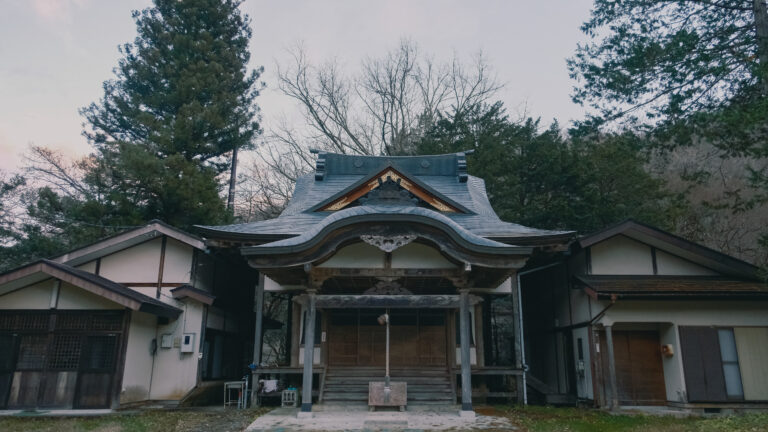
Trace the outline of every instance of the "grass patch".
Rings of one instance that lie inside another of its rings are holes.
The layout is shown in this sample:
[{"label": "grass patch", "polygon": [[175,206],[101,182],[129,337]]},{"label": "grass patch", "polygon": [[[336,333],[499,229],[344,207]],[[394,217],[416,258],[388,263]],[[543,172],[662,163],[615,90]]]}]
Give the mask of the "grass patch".
[{"label": "grass patch", "polygon": [[516,424],[530,432],[648,432],[652,431],[673,432],[756,432],[768,431],[768,413],[763,413],[718,417],[699,417],[677,418],[669,416],[657,416],[637,414],[629,415],[613,415],[602,411],[574,408],[559,408],[530,406],[523,408],[504,408],[500,410]]},{"label": "grass patch", "polygon": [[212,432],[241,431],[258,417],[270,409],[262,409],[232,410],[168,410],[144,411],[133,413],[122,413],[88,417],[34,417],[30,416],[16,417],[0,417],[0,431],[7,432],[25,432],[29,431],[52,432],[79,432],[83,431],[104,432],[149,432],[160,431],[165,432],[199,430]]}]

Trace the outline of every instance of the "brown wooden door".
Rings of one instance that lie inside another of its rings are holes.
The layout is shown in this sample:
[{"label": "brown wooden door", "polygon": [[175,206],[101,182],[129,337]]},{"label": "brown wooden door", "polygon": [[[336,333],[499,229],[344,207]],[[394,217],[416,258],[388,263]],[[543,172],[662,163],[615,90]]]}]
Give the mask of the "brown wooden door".
[{"label": "brown wooden door", "polygon": [[[446,338],[445,311],[390,311],[390,363],[391,367],[406,366],[446,366]],[[384,311],[363,310],[352,313],[345,311],[333,311],[328,325],[329,364],[335,366],[374,366],[381,367],[385,366],[386,350],[386,327],[377,323],[376,318]]]},{"label": "brown wooden door", "polygon": [[[617,388],[619,403],[623,405],[661,405],[666,404],[666,393],[658,332],[654,331],[613,331],[614,357],[615,361]],[[600,336],[602,369],[603,373],[604,393],[608,398],[609,388],[607,346],[605,339],[605,333],[601,331]]]}]

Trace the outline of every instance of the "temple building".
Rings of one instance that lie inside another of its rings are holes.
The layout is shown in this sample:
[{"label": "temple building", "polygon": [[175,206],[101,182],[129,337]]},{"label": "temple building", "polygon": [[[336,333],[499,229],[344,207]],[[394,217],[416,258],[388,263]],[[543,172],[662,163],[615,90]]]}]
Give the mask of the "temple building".
[{"label": "temple building", "polygon": [[299,178],[285,210],[275,219],[224,226],[198,226],[194,236],[157,222],[49,260],[44,260],[0,275],[0,408],[58,407],[124,407],[153,400],[182,405],[206,400],[223,381],[241,377],[250,362],[254,379],[278,379],[283,386],[301,388],[301,413],[311,413],[315,404],[367,404],[370,382],[383,380],[388,362],[392,381],[407,383],[407,404],[458,405],[462,413],[473,413],[473,403],[542,403],[604,407],[665,405],[704,411],[768,407],[768,364],[759,360],[768,354],[768,291],[755,266],[634,221],[626,221],[589,235],[531,228],[501,220],[492,208],[482,179],[467,174],[467,153],[398,157],[355,156],[318,152],[314,171]]}]

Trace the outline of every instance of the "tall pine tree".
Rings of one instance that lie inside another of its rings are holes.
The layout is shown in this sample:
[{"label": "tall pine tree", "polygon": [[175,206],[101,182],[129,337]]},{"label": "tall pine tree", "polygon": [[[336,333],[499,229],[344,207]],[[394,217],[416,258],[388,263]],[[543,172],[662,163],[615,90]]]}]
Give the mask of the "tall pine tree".
[{"label": "tall pine tree", "polygon": [[96,161],[85,179],[105,192],[99,199],[105,207],[103,222],[127,225],[157,218],[181,227],[225,221],[228,216],[220,196],[221,182],[229,169],[234,174],[233,164],[238,150],[252,149],[254,137],[260,133],[255,100],[259,93],[261,68],[248,71],[248,44],[252,34],[248,18],[239,12],[240,0],[154,0],[154,7],[133,13],[138,33],[135,41],[121,47],[122,58],[115,70],[115,78],[104,83],[104,97],[81,111],[88,127],[84,133],[96,150]]}]

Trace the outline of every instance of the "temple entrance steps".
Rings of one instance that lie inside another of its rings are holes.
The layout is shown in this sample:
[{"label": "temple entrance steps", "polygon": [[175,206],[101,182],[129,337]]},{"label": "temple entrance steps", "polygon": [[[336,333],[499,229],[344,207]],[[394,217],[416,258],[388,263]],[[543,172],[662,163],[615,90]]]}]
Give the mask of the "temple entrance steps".
[{"label": "temple entrance steps", "polygon": [[[408,404],[420,404],[438,405],[453,404],[455,400],[454,390],[448,373],[445,368],[394,368],[390,370],[391,381],[407,382]],[[321,396],[322,403],[361,403],[366,404],[368,400],[368,383],[372,381],[384,381],[385,368],[371,367],[331,367],[326,373]]]}]

